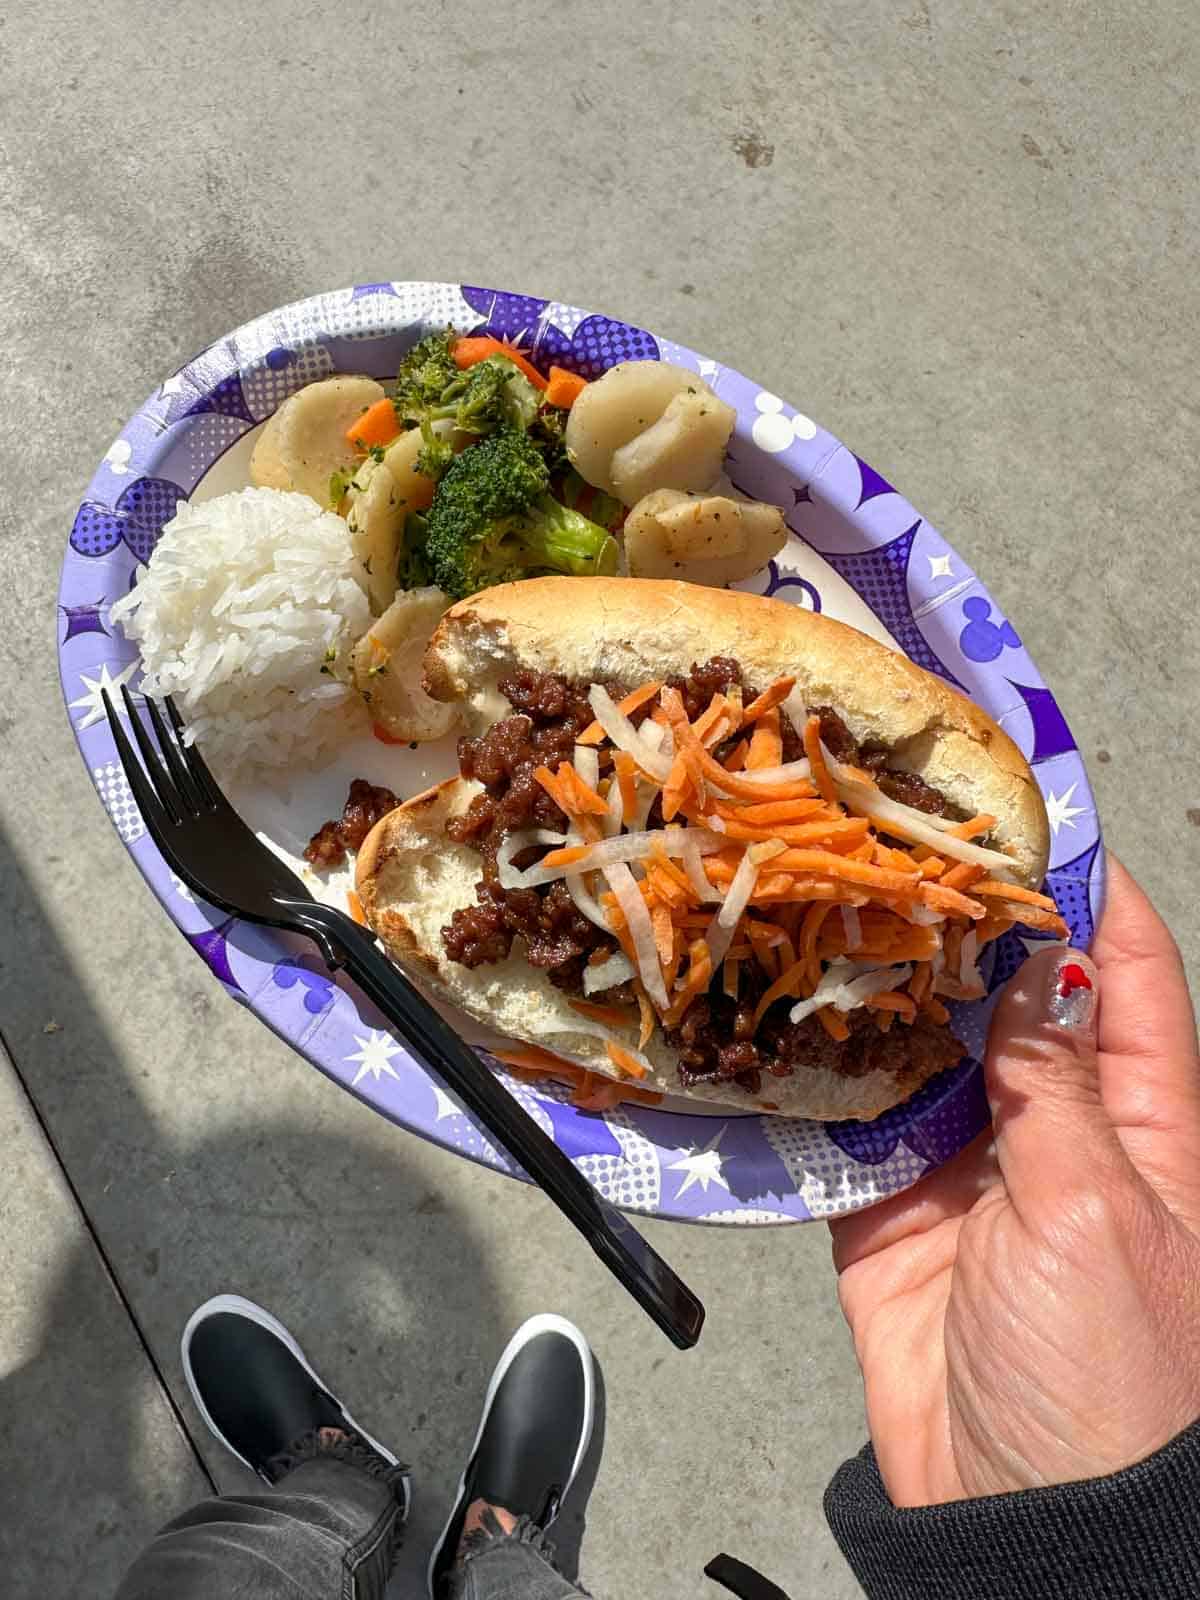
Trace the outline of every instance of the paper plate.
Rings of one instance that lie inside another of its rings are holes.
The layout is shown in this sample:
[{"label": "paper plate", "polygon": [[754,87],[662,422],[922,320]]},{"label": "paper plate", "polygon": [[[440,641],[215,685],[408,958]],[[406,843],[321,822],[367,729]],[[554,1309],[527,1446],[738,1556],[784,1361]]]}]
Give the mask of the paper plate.
[{"label": "paper plate", "polygon": [[[149,838],[122,773],[100,703],[101,688],[137,682],[137,653],[107,616],[181,500],[244,485],[252,434],[294,389],[338,371],[393,377],[401,355],[419,337],[446,324],[518,338],[543,367],[553,362],[592,378],[623,359],[664,359],[695,370],[739,413],[727,469],[740,490],[785,506],[792,537],[778,559],[746,588],[831,614],[892,645],[981,704],[1021,745],[1045,794],[1053,831],[1048,885],[1080,946],[1089,944],[1102,895],[1104,864],[1093,800],[1075,741],[1014,628],[955,550],[887,481],[808,416],[728,367],[639,328],[547,300],[464,285],[390,281],[324,294],[262,316],[211,346],[160,385],[109,448],[74,519],[58,599],[61,674],[68,710],[87,768],[113,824],[166,911],[227,990],[318,1067],[391,1120],[447,1148],[502,1171],[514,1170],[454,1100],[412,1057],[354,987],[330,975],[310,946],[224,916],[194,899],[170,873]],[[969,1056],[902,1106],[869,1123],[826,1124],[768,1116],[623,1107],[601,1115],[574,1110],[559,1091],[504,1079],[519,1100],[606,1197],[631,1211],[728,1225],[794,1222],[859,1209],[903,1188],[962,1148],[988,1120],[979,1062],[996,994],[1037,940],[1013,931],[988,948],[989,999],[952,1010]],[[293,854],[326,816],[339,813],[348,777],[366,775],[404,795],[454,770],[452,742],[396,752],[367,739],[324,773],[281,788],[240,791],[233,797],[255,826]]]}]

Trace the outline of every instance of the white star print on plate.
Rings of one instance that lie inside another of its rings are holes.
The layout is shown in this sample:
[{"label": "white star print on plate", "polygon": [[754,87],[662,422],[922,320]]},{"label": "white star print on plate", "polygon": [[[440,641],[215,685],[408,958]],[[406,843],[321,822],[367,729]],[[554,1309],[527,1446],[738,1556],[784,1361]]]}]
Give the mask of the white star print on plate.
[{"label": "white star print on plate", "polygon": [[358,1051],[345,1057],[345,1061],[361,1063],[351,1085],[357,1085],[369,1072],[374,1081],[378,1081],[384,1074],[398,1081],[398,1075],[391,1064],[391,1057],[401,1053],[401,1048],[388,1033],[370,1030],[367,1037],[354,1036],[355,1042],[359,1047]]},{"label": "white star print on plate", "polygon": [[1088,807],[1071,807],[1070,802],[1078,786],[1078,782],[1072,784],[1061,796],[1051,792],[1046,797],[1047,816],[1056,837],[1064,824],[1075,830],[1076,825],[1073,819],[1087,813]]},{"label": "white star print on plate", "polygon": [[439,1123],[447,1118],[465,1116],[464,1110],[446,1091],[436,1084],[431,1084],[437,1110],[435,1121]]},{"label": "white star print on plate", "polygon": [[70,709],[85,709],[85,716],[75,722],[80,731],[106,719],[106,714],[101,696],[106,689],[117,710],[122,711],[122,702],[118,692],[135,671],[139,663],[133,661],[114,678],[110,675],[107,663],[102,665],[99,678],[92,678],[82,672],[79,679],[86,692],[82,697],[70,702]]},{"label": "white star print on plate", "polygon": [[954,576],[950,557],[947,553],[940,556],[928,556],[931,578],[946,577]]},{"label": "white star print on plate", "polygon": [[723,1125],[703,1149],[683,1153],[680,1160],[670,1163],[668,1170],[682,1172],[686,1175],[676,1195],[677,1200],[698,1182],[704,1193],[708,1192],[709,1184],[715,1182],[728,1192],[729,1184],[722,1173],[723,1159],[719,1151],[719,1145],[728,1125]]}]

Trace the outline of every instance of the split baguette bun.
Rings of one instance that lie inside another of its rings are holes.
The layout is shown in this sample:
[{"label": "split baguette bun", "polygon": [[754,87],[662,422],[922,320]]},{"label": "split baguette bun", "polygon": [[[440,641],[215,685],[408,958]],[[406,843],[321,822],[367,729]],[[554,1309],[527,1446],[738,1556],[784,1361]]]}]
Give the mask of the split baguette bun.
[{"label": "split baguette bun", "polygon": [[[424,659],[424,688],[437,700],[460,703],[467,731],[477,734],[512,712],[497,683],[516,668],[528,668],[592,682],[636,683],[688,673],[691,666],[720,654],[738,660],[748,684],[761,689],[785,674],[798,680],[785,706],[799,726],[809,706],[831,706],[858,742],[888,745],[893,766],[916,772],[966,813],[996,816],[991,840],[1012,857],[1014,879],[1031,888],[1042,882],[1050,835],[1041,794],[1023,755],[994,721],[938,678],[847,625],[777,600],[669,581],[550,576],[496,587],[455,605],[440,622]],[[543,973],[525,962],[520,939],[505,961],[470,969],[446,958],[440,933],[457,909],[474,904],[480,856],[444,837],[446,819],[466,809],[480,785],[454,778],[398,807],[375,826],[358,855],[357,888],[367,920],[395,959],[439,996],[497,1032],[541,1047],[611,1078],[617,1076],[601,1039],[578,1031],[581,1019]],[[920,1073],[871,1072],[856,1078],[815,1067],[763,1085],[771,1111],[821,1120],[876,1116],[919,1088]],[[641,1087],[679,1095],[676,1055],[657,1030],[644,1051],[654,1070]],[[687,1096],[750,1111],[757,1102],[736,1084],[699,1084]]]}]

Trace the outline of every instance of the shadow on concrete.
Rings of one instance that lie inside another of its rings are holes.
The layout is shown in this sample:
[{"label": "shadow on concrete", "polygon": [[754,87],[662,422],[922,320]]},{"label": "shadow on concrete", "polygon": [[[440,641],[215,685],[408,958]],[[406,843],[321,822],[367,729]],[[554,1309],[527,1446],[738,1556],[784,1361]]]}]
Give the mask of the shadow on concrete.
[{"label": "shadow on concrete", "polygon": [[[210,1439],[185,1394],[176,1341],[189,1312],[213,1292],[239,1292],[270,1307],[296,1334],[318,1371],[358,1418],[416,1469],[415,1503],[393,1587],[423,1593],[425,1559],[449,1506],[422,1486],[455,1482],[474,1431],[488,1373],[512,1330],[503,1324],[484,1246],[454,1204],[405,1161],[405,1137],[397,1131],[394,1154],[340,1131],[327,1134],[252,1119],[180,1146],[165,1134],[129,1074],[16,857],[0,834],[0,901],[15,913],[0,959],[0,1008],[16,1069],[81,1211],[89,1235],[46,1280],[42,1290],[42,1343],[0,1386],[0,1523],[22,1533],[6,1563],[6,1594],[13,1600],[70,1590],[86,1571],[88,1594],[107,1594],[162,1518],[179,1513],[205,1484],[228,1491],[254,1481]],[[156,1449],[145,1437],[146,1395],[157,1384],[188,1442],[195,1472],[181,1473],[179,1448]],[[123,1357],[98,1366],[97,1324],[113,1322],[113,1305],[98,1303],[97,1256],[134,1338],[116,1341]],[[26,1075],[21,1065],[46,1046],[38,1018],[55,1018],[71,1047]],[[75,1089],[93,1107],[91,1132],[72,1133],[61,1110]],[[584,1517],[567,1507],[559,1532],[576,1562]],[[187,1481],[175,1484],[150,1481],[162,1469]]]}]

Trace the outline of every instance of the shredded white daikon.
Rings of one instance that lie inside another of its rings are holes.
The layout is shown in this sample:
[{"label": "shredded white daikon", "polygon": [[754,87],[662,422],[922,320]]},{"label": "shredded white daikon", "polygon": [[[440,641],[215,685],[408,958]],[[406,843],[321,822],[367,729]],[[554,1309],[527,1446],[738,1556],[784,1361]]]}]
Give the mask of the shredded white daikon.
[{"label": "shredded white daikon", "polygon": [[622,951],[616,951],[602,962],[586,966],[583,973],[583,987],[585,996],[609,989],[629,980],[635,976],[635,968]]},{"label": "shredded white daikon", "polygon": [[639,976],[653,1004],[663,1013],[670,1007],[658,957],[649,910],[628,866],[621,860],[604,867],[604,873],[622,911],[635,953]]},{"label": "shredded white daikon", "polygon": [[614,745],[632,755],[641,767],[661,784],[666,782],[670,772],[671,760],[647,743],[601,685],[592,685],[589,691],[589,700],[595,716]]}]

